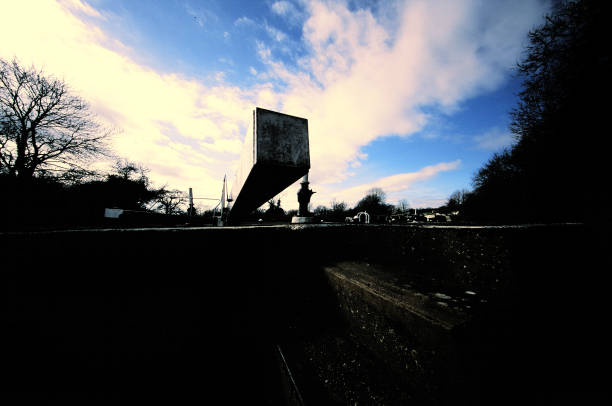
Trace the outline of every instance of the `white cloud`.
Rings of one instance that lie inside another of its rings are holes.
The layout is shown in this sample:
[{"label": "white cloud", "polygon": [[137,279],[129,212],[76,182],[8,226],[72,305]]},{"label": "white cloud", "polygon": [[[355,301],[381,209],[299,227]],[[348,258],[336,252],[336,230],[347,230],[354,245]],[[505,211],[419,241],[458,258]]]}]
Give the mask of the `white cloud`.
[{"label": "white cloud", "polygon": [[287,34],[279,29],[271,25],[265,20],[261,24],[247,17],[241,17],[234,21],[234,25],[237,27],[249,27],[255,29],[260,30],[266,33],[270,39],[277,43],[281,43],[285,42],[288,38]]},{"label": "white cloud", "polygon": [[[31,4],[24,2],[10,2],[9,15],[14,16],[0,26],[0,35],[11,40],[3,42],[0,52],[2,58],[9,59],[16,55],[24,65],[34,64],[48,72],[63,78],[73,90],[91,103],[92,110],[110,125],[120,128],[121,132],[114,141],[114,149],[118,154],[151,168],[150,176],[157,185],[167,184],[183,190],[193,186],[195,195],[218,193],[224,172],[228,171],[228,163],[236,159],[248,121],[260,87],[245,90],[223,84],[209,86],[177,74],[162,74],[140,65],[127,56],[132,51],[123,45],[111,50],[103,44],[116,41],[100,30],[78,18],[73,8],[65,8],[58,3],[42,1]],[[33,27],[23,31],[24,22],[19,16],[24,16]]]},{"label": "white cloud", "polygon": [[270,5],[272,12],[284,18],[286,22],[292,25],[297,26],[301,24],[304,20],[305,16],[301,9],[293,3],[288,1],[276,1]]},{"label": "white cloud", "polygon": [[87,4],[79,0],[59,0],[60,3],[65,7],[73,11],[78,13],[82,13],[91,17],[102,18],[102,15],[96,10]]},{"label": "white cloud", "polygon": [[402,173],[378,179],[374,181],[338,191],[328,191],[324,189],[320,201],[330,201],[334,199],[347,202],[349,205],[353,205],[367,194],[367,191],[373,188],[382,188],[387,194],[388,202],[396,202],[401,199],[407,198],[409,194],[413,193],[412,189],[415,183],[431,179],[442,172],[456,170],[461,164],[460,160],[440,163],[433,165],[427,166],[415,172]]},{"label": "white cloud", "polygon": [[[480,2],[467,0],[397,2],[394,24],[384,24],[367,9],[350,10],[345,2],[310,1],[301,3],[304,7],[303,41],[307,54],[294,66],[275,60],[268,44],[258,43],[259,56],[265,67],[256,76],[268,80],[250,88],[239,88],[226,83],[223,76],[213,85],[177,74],[162,74],[138,63],[131,56],[136,53],[90,21],[103,18],[94,8],[78,0],[66,0],[61,3],[33,0],[8,2],[2,10],[6,17],[0,27],[0,37],[6,39],[0,46],[0,56],[7,58],[17,55],[26,64],[33,63],[61,77],[89,101],[102,118],[123,130],[116,142],[117,153],[151,167],[151,177],[158,183],[167,183],[175,188],[193,187],[196,195],[208,193],[218,194],[223,174],[236,164],[242,140],[253,108],[259,106],[308,118],[311,150],[311,181],[320,191],[316,198],[335,197],[339,200],[358,199],[366,185],[338,192],[338,183],[347,179],[355,168],[366,159],[360,149],[377,138],[392,134],[409,136],[423,128],[431,118],[423,110],[424,106],[435,106],[449,112],[474,95],[498,87],[518,57],[526,32],[535,25],[546,8],[538,1]],[[430,179],[427,174],[452,169],[453,162],[430,166],[412,174],[399,174],[381,179],[378,185],[390,194],[418,180]],[[287,18],[295,8],[291,2],[272,2],[271,11]],[[235,26],[257,26],[246,16],[233,21]],[[285,34],[266,25],[275,41],[283,41]],[[203,20],[216,17],[202,12],[194,13]]]},{"label": "white cloud", "polygon": [[506,130],[500,130],[499,128],[495,127],[481,135],[475,136],[473,138],[477,148],[485,150],[494,151],[500,150],[513,144],[514,140],[514,136],[510,132]]},{"label": "white cloud", "polygon": [[278,42],[281,42],[287,39],[287,35],[281,31],[276,28],[271,26],[266,22],[265,22],[263,27],[269,36],[274,40]]},{"label": "white cloud", "polygon": [[539,19],[544,9],[541,3],[532,1],[512,2],[512,6],[490,2],[480,3],[467,0],[411,1],[400,7],[398,29],[391,33],[367,10],[351,11],[344,2],[311,1],[307,4],[310,17],[304,24],[303,35],[310,55],[301,60],[298,70],[272,58],[269,48],[261,44],[259,51],[262,62],[268,66],[268,76],[286,83],[285,89],[277,94],[284,112],[308,118],[311,139],[312,181],[319,184],[333,184],[346,179],[351,174],[350,167],[360,160],[360,148],[378,138],[393,134],[408,136],[422,129],[430,119],[422,107],[436,107],[447,113],[455,110],[467,99],[501,85],[509,70],[513,67],[526,34]]},{"label": "white cloud", "polygon": [[270,6],[272,11],[277,14],[283,16],[287,15],[292,12],[295,8],[292,4],[287,1],[276,1]]},{"label": "white cloud", "polygon": [[251,19],[245,16],[244,16],[235,20],[234,23],[235,26],[253,26],[257,24]]}]

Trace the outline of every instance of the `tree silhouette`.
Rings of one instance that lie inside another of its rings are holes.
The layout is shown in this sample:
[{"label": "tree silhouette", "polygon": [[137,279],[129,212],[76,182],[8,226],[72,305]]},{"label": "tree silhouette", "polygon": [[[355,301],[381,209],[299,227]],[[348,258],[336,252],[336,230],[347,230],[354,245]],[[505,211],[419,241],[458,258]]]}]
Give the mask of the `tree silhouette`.
[{"label": "tree silhouette", "polygon": [[71,200],[77,201],[84,206],[95,207],[98,211],[107,207],[109,208],[114,207],[131,210],[145,210],[149,202],[153,201],[166,191],[163,189],[153,189],[149,187],[149,180],[146,175],[147,169],[139,165],[123,159],[117,161],[113,167],[114,172],[107,174],[104,179],[80,183],[73,185],[66,190],[72,195]]},{"label": "tree silhouette", "polygon": [[410,205],[407,199],[402,199],[400,200],[399,200],[396,206],[394,211],[398,212],[399,213],[403,213],[410,209]]},{"label": "tree silhouette", "polygon": [[176,214],[180,212],[180,208],[187,200],[183,193],[179,190],[167,190],[163,188],[158,191],[158,194],[154,201],[158,206],[165,214],[169,215]]},{"label": "tree silhouette", "polygon": [[23,68],[15,58],[10,63],[0,58],[0,172],[25,180],[30,179],[38,172],[56,174],[65,172],[70,169],[84,169],[82,164],[98,156],[109,154],[105,142],[111,133],[98,123],[84,100],[72,94],[67,84],[61,80],[45,75],[43,71],[33,68]]},{"label": "tree silhouette", "polygon": [[286,215],[285,211],[281,207],[281,202],[279,198],[275,203],[273,199],[268,201],[268,208],[263,214],[263,219],[267,221],[280,221],[285,219]]},{"label": "tree silhouette", "polygon": [[454,211],[461,210],[463,205],[467,200],[470,193],[467,189],[463,189],[461,190],[456,190],[450,195],[448,200],[446,204],[446,209],[451,212]]},{"label": "tree silhouette", "polygon": [[[70,183],[55,177],[36,176],[26,182],[8,174],[0,174],[0,191],[9,198],[0,199],[0,229],[8,229],[52,227],[87,226],[103,225],[104,219],[104,209],[113,207],[130,210],[145,211],[149,202],[160,196],[160,190],[149,187],[149,181],[146,175],[146,168],[133,164],[138,169],[137,173],[117,164],[113,172],[90,179],[73,179]],[[146,220],[142,216],[139,221]]]},{"label": "tree silhouette", "polygon": [[357,212],[365,211],[371,215],[386,215],[391,213],[393,209],[393,206],[386,203],[385,201],[386,197],[386,193],[380,188],[373,188],[368,190],[366,195],[357,203],[353,210]]},{"label": "tree silhouette", "polygon": [[327,220],[335,222],[343,222],[348,215],[348,208],[346,202],[338,202],[334,200],[331,203],[331,208],[328,212],[328,216]]},{"label": "tree silhouette", "polygon": [[610,2],[584,0],[559,3],[541,26],[531,31],[523,59],[518,65],[518,73],[523,81],[518,103],[512,112],[510,128],[518,142],[510,149],[494,155],[474,177],[474,193],[466,200],[466,209],[473,218],[490,221],[581,221],[610,216],[605,209],[609,201],[609,188],[605,186],[607,170],[607,149],[603,148],[602,142],[608,109],[600,96],[609,95],[611,90],[609,30]]}]

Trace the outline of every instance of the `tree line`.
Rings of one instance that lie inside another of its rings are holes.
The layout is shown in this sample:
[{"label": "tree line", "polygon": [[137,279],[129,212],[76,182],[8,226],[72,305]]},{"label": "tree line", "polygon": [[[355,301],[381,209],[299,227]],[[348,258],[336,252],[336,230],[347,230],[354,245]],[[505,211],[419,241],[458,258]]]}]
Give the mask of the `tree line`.
[{"label": "tree line", "polygon": [[558,2],[551,13],[547,15],[544,23],[530,32],[527,45],[516,71],[523,81],[517,105],[510,113],[510,127],[516,142],[510,147],[493,155],[473,177],[473,189],[456,191],[449,198],[447,205],[460,209],[462,220],[483,223],[586,222],[609,222],[611,218],[609,209],[610,191],[608,184],[608,148],[604,145],[609,132],[606,128],[611,84],[611,53],[608,41],[609,31],[610,2],[590,0]]},{"label": "tree line", "polygon": [[336,222],[344,222],[347,217],[352,218],[361,212],[367,212],[371,217],[371,222],[386,222],[386,218],[396,210],[395,206],[386,202],[386,194],[383,189],[376,187],[367,191],[364,197],[357,202],[354,207],[350,207],[344,202],[332,201],[329,208],[322,205],[315,207],[313,211],[314,215],[327,221]]},{"label": "tree line", "polygon": [[148,170],[142,166],[120,158],[108,173],[90,171],[86,177],[71,178],[70,182],[58,177],[38,175],[26,180],[4,173],[0,174],[0,189],[3,195],[0,201],[0,229],[8,230],[52,228],[107,226],[111,223],[104,220],[105,208],[118,208],[125,211],[121,225],[169,224],[183,222],[188,214],[185,209],[187,198],[184,192],[163,187],[159,188],[152,187],[147,174]]},{"label": "tree line", "polygon": [[[418,221],[426,221],[424,214],[435,212],[449,214],[451,209],[446,206],[434,208],[411,208],[409,202],[405,199],[399,200],[395,205],[387,202],[387,193],[381,188],[375,187],[366,191],[365,195],[352,208],[344,201],[333,200],[329,206],[319,205],[309,210],[311,215],[318,220],[325,222],[347,222],[347,218],[354,222],[356,216],[363,211],[370,215],[370,223],[392,223],[392,217],[396,217],[397,223],[406,222],[409,218]],[[297,210],[282,210],[280,199],[267,202],[267,208],[259,208],[247,217],[246,221],[256,221],[261,220],[265,222],[289,222],[293,216],[297,216]]]}]

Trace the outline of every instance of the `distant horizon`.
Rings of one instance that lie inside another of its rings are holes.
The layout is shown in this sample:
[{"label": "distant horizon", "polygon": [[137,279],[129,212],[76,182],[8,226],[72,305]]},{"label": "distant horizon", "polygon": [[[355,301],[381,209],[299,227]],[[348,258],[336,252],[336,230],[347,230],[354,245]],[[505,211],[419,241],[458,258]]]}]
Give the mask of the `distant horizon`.
[{"label": "distant horizon", "polygon": [[[552,1],[493,1],[477,4],[468,0],[430,1],[389,0],[369,1],[264,0],[247,2],[223,0],[160,2],[124,2],[117,0],[61,0],[57,2],[26,0],[6,4],[0,33],[5,40],[0,47],[0,57],[43,69],[45,73],[65,80],[73,92],[89,102],[101,121],[119,131],[113,142],[114,153],[150,169],[149,176],[154,186],[188,191],[191,186],[195,197],[220,197],[224,174],[231,181],[253,110],[259,107],[308,119],[311,154],[310,187],[317,192],[311,199],[312,207],[344,201],[351,208],[371,187],[383,188],[391,205],[406,199],[413,208],[440,207],[455,190],[470,189],[473,174],[495,153],[514,142],[508,128],[510,110],[516,105],[520,82],[513,70],[522,55],[529,31],[543,22]],[[285,210],[297,209],[297,182],[277,196]],[[97,162],[94,168],[108,169],[112,162]]]}]

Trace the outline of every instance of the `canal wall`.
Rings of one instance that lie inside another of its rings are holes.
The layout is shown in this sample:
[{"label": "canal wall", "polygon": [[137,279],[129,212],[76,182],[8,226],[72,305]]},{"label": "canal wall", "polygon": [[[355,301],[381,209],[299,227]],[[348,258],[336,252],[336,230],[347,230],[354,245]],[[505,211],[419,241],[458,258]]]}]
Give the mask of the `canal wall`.
[{"label": "canal wall", "polygon": [[596,391],[604,385],[598,367],[609,362],[605,310],[607,299],[604,277],[609,267],[606,234],[583,225],[486,227],[343,225],[302,225],[298,226],[89,230],[0,234],[2,253],[2,320],[5,340],[3,362],[12,373],[3,388],[23,396],[83,401],[83,391],[104,404],[131,395],[137,400],[223,397],[229,402],[285,404],[275,350],[280,348],[305,404],[314,404],[497,404],[572,390]]}]

